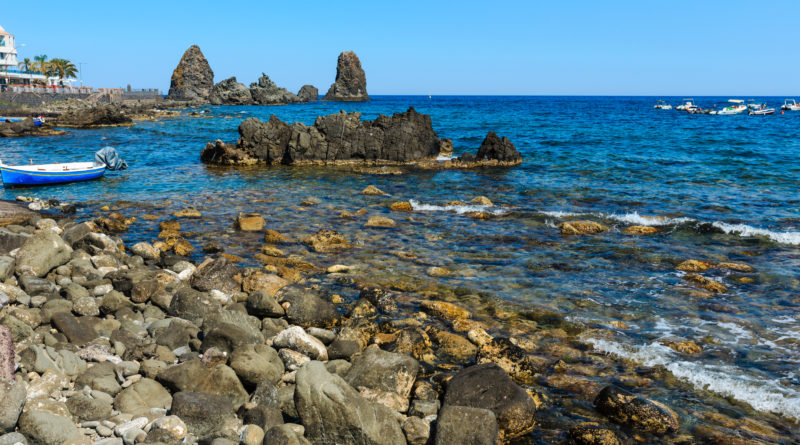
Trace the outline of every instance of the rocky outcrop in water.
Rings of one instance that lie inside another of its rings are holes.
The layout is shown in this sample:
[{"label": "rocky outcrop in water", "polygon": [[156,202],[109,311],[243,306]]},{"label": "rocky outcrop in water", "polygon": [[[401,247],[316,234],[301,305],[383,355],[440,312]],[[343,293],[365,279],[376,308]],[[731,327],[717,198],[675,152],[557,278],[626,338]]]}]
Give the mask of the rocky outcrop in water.
[{"label": "rocky outcrop in water", "polygon": [[323,100],[334,101],[368,101],[370,100],[367,90],[366,76],[359,59],[355,53],[351,51],[341,52],[338,58],[337,65],[337,72],[335,80],[328,91]]},{"label": "rocky outcrop in water", "polygon": [[280,104],[297,103],[302,101],[296,95],[283,88],[278,87],[266,74],[262,74],[258,81],[250,84],[250,92],[253,100],[256,104],[265,105],[273,105]]},{"label": "rocky outcrop in water", "polygon": [[179,63],[172,74],[169,92],[166,98],[167,100],[190,101],[206,101],[214,85],[213,80],[214,74],[208,62],[197,45],[192,45],[183,55]]},{"label": "rocky outcrop in water", "polygon": [[244,84],[237,82],[236,77],[231,77],[218,83],[213,86],[208,97],[208,101],[213,105],[249,105],[253,103],[251,92]]},{"label": "rocky outcrop in water", "polygon": [[68,109],[57,118],[56,122],[58,126],[84,128],[108,126],[119,126],[132,125],[132,119],[122,109],[119,105],[99,103],[95,105],[87,107],[79,107]]},{"label": "rocky outcrop in water", "polygon": [[319,92],[317,88],[312,85],[303,85],[297,94],[297,97],[303,102],[319,101]]},{"label": "rocky outcrop in water", "polygon": [[[273,115],[267,123],[254,118],[246,119],[239,127],[240,138],[235,146],[218,141],[208,144],[201,154],[202,162],[225,165],[283,164],[406,164],[413,163],[432,168],[439,164],[434,161],[443,149],[450,149],[450,142],[439,138],[433,130],[430,116],[418,113],[411,107],[408,111],[390,116],[380,115],[375,121],[361,121],[360,113],[340,113],[318,117],[312,127],[301,123],[287,124]],[[494,140],[498,137],[491,132],[482,146],[488,146],[481,159],[452,160],[445,166],[452,168],[466,168],[487,165],[511,166],[521,164],[521,157],[512,144],[505,138],[498,145]],[[500,155],[502,159],[492,158]]]}]

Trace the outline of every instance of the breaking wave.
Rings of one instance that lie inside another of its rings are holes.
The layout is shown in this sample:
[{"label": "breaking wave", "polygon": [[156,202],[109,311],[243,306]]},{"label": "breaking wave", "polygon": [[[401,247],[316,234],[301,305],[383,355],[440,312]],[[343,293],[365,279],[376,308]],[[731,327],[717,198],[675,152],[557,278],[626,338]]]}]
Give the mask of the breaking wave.
[{"label": "breaking wave", "polygon": [[443,211],[454,212],[458,214],[464,214],[474,212],[486,212],[495,215],[503,215],[509,212],[508,211],[497,207],[485,205],[447,205],[443,206],[428,204],[424,204],[412,199],[409,201],[414,211],[428,212]]}]

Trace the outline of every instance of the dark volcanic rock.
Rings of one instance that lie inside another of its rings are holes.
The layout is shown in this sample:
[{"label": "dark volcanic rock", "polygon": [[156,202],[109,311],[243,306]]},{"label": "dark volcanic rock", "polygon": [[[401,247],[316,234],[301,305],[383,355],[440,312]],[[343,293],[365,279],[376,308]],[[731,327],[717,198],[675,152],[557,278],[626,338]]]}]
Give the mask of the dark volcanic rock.
[{"label": "dark volcanic rock", "polygon": [[534,426],[535,402],[527,392],[513,381],[503,369],[494,364],[481,364],[464,369],[449,381],[444,400],[444,406],[464,406],[491,410],[496,416],[502,437],[506,440],[526,433],[532,430]]},{"label": "dark volcanic rock", "polygon": [[677,414],[670,408],[660,403],[638,396],[618,387],[611,385],[602,389],[595,399],[594,403],[597,410],[617,423],[630,425],[638,429],[657,434],[662,434],[677,431],[679,427]]},{"label": "dark volcanic rock", "polygon": [[172,74],[170,88],[166,100],[190,101],[207,100],[213,86],[213,80],[214,74],[208,62],[198,46],[192,45],[183,55],[178,65]]},{"label": "dark volcanic rock", "polygon": [[244,84],[237,82],[236,77],[232,77],[215,84],[212,88],[208,97],[209,102],[214,105],[251,105],[253,101],[250,90]]},{"label": "dark volcanic rock", "polygon": [[303,85],[297,94],[297,97],[303,102],[319,101],[319,92],[317,88],[312,85]]},{"label": "dark volcanic rock", "polygon": [[321,298],[311,290],[307,290],[298,285],[292,285],[282,289],[278,295],[279,301],[283,303],[288,303],[288,308],[286,311],[287,318],[291,323],[306,327],[315,326],[330,327],[335,323],[339,316],[338,312],[333,304]]},{"label": "dark volcanic rock", "polygon": [[323,99],[331,101],[366,101],[370,100],[366,87],[366,78],[365,73],[361,66],[361,62],[355,53],[351,51],[341,52],[338,58],[336,79]]},{"label": "dark volcanic rock", "polygon": [[253,101],[258,104],[263,105],[285,104],[290,103],[296,103],[301,101],[296,95],[283,88],[278,87],[266,74],[262,74],[258,81],[250,84],[250,91]]},{"label": "dark volcanic rock", "polygon": [[0,137],[14,137],[36,132],[37,128],[34,123],[32,118],[27,118],[21,121],[11,122],[0,121]]},{"label": "dark volcanic rock", "polygon": [[479,160],[497,160],[503,162],[520,162],[522,158],[516,148],[507,137],[499,138],[494,132],[489,131],[486,137],[479,148],[476,158]]},{"label": "dark volcanic rock", "polygon": [[202,263],[197,269],[191,280],[192,286],[201,291],[210,291],[215,289],[227,293],[237,292],[241,290],[241,283],[235,278],[241,274],[241,268],[230,262],[224,256],[206,263]]},{"label": "dark volcanic rock", "polygon": [[56,124],[60,126],[85,128],[107,126],[123,126],[132,124],[132,119],[128,116],[117,106],[113,104],[98,104],[91,107],[81,107],[68,110],[61,114],[57,119]]},{"label": "dark volcanic rock", "polygon": [[614,431],[604,427],[595,422],[585,422],[572,426],[567,433],[574,444],[579,445],[622,445],[621,441]]}]

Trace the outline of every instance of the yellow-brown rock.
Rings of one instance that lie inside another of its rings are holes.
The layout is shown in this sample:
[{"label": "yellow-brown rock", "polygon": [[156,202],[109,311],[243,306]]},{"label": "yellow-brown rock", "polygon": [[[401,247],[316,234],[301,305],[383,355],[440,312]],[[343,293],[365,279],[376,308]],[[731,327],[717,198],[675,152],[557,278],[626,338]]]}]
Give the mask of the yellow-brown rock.
[{"label": "yellow-brown rock", "polygon": [[159,233],[158,238],[161,239],[167,240],[171,239],[180,238],[181,236],[180,232],[171,230],[163,230]]},{"label": "yellow-brown rock", "polygon": [[694,260],[690,259],[682,262],[675,269],[687,272],[703,272],[708,270],[714,267],[714,263],[706,261]]},{"label": "yellow-brown rock", "polygon": [[380,216],[371,216],[365,224],[366,227],[375,227],[390,228],[396,225],[395,221],[389,218]]},{"label": "yellow-brown rock", "polygon": [[484,196],[478,196],[469,201],[470,204],[486,206],[493,206],[493,204],[491,200]]},{"label": "yellow-brown rock", "polygon": [[258,231],[263,230],[266,225],[266,222],[262,216],[255,214],[246,214],[240,213],[236,220],[236,226],[239,230],[246,231]]},{"label": "yellow-brown rock", "polygon": [[561,223],[559,226],[562,235],[583,235],[600,233],[608,230],[608,227],[599,223],[592,221],[571,221]]},{"label": "yellow-brown rock", "polygon": [[173,246],[173,251],[178,255],[185,256],[190,254],[194,249],[194,248],[186,239],[182,238],[177,238]]},{"label": "yellow-brown rock", "polygon": [[475,360],[478,348],[466,338],[456,334],[441,330],[435,329],[431,329],[431,337],[438,346],[438,353],[442,358],[458,363],[468,363]]},{"label": "yellow-brown rock", "polygon": [[220,256],[225,258],[230,262],[235,263],[242,262],[244,258],[239,257],[239,256],[227,253],[221,253]]},{"label": "yellow-brown rock", "polygon": [[451,275],[452,271],[444,267],[432,266],[426,270],[427,275],[434,277],[446,277]]},{"label": "yellow-brown rock", "polygon": [[460,307],[448,302],[433,300],[424,300],[420,302],[420,307],[429,314],[446,321],[465,320],[471,317],[471,313],[466,309]]},{"label": "yellow-brown rock", "polygon": [[466,216],[470,217],[477,220],[481,220],[483,221],[488,220],[492,218],[492,215],[487,212],[478,211],[474,212],[470,212],[466,213]]},{"label": "yellow-brown rock", "polygon": [[702,348],[693,341],[691,340],[685,340],[672,338],[659,339],[660,343],[678,352],[688,354],[697,354],[702,352]]},{"label": "yellow-brown rock", "polygon": [[278,244],[287,241],[286,237],[280,233],[272,229],[267,229],[264,238],[264,242],[268,244]]},{"label": "yellow-brown rock", "polygon": [[302,241],[313,250],[317,252],[324,253],[350,248],[351,246],[347,239],[339,233],[335,231],[326,229],[321,229],[315,234],[307,237]]},{"label": "yellow-brown rock", "polygon": [[173,221],[164,221],[160,222],[159,226],[162,231],[169,231],[180,232],[181,226],[180,227],[180,222],[176,220],[171,220]]},{"label": "yellow-brown rock", "polygon": [[202,216],[201,212],[193,208],[187,208],[181,210],[174,213],[173,212],[173,216],[180,218],[198,218]]},{"label": "yellow-brown rock", "polygon": [[363,195],[372,196],[382,196],[387,194],[376,187],[372,185],[367,186],[362,192]]},{"label": "yellow-brown rock", "polygon": [[410,202],[406,201],[402,201],[400,202],[396,202],[392,203],[389,207],[391,211],[398,211],[409,212],[413,211],[413,207]]},{"label": "yellow-brown rock", "polygon": [[727,287],[723,284],[719,282],[709,278],[702,276],[698,274],[690,273],[683,277],[685,280],[690,281],[696,284],[702,288],[711,292],[718,293],[724,293],[728,291]]},{"label": "yellow-brown rock", "polygon": [[718,267],[737,271],[742,272],[754,272],[755,270],[754,268],[746,264],[741,263],[727,262],[722,262],[717,265]]},{"label": "yellow-brown rock", "polygon": [[625,229],[624,233],[630,235],[651,235],[659,232],[661,230],[657,227],[643,226],[634,225],[636,226],[631,226]]},{"label": "yellow-brown rock", "polygon": [[265,254],[264,255],[276,257],[281,257],[285,256],[285,253],[280,249],[271,245],[265,245],[260,248],[261,253]]},{"label": "yellow-brown rock", "polygon": [[280,289],[289,284],[289,281],[276,275],[266,273],[258,271],[243,278],[242,285],[243,291],[249,294],[250,293],[260,290],[266,291],[269,295],[274,296]]}]

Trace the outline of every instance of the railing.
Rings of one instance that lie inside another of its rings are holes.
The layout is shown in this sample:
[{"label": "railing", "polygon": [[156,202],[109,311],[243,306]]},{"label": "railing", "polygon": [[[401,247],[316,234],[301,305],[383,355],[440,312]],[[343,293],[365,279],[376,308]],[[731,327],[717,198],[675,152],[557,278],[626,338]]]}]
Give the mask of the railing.
[{"label": "railing", "polygon": [[90,94],[94,92],[94,88],[88,87],[72,87],[52,85],[51,86],[33,85],[21,85],[14,84],[6,86],[6,90],[11,92],[20,93],[28,92],[28,93],[51,94]]},{"label": "railing", "polygon": [[23,74],[44,75],[41,72],[29,71],[20,70],[14,69],[0,69],[0,73],[4,73],[6,72],[10,73]]}]

